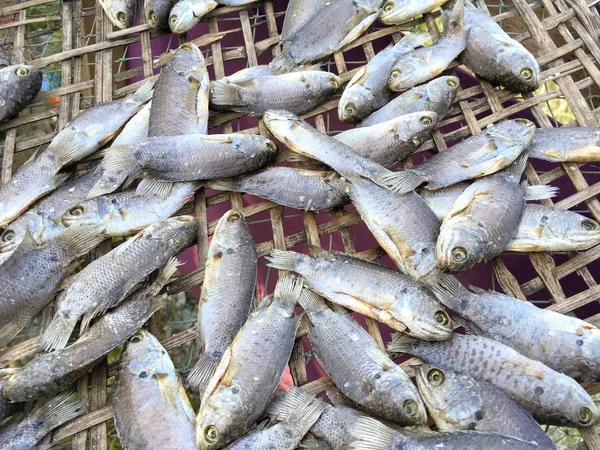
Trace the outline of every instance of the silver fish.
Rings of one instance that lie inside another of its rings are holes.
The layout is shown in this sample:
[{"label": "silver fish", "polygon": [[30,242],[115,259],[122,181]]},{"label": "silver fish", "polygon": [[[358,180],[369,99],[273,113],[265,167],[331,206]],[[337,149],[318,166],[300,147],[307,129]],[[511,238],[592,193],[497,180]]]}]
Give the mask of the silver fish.
[{"label": "silver fish", "polygon": [[180,0],[172,8],[169,15],[169,27],[172,33],[177,34],[184,34],[198,24],[203,17],[218,6],[217,2],[213,0]]},{"label": "silver fish", "polygon": [[357,419],[365,414],[349,406],[347,400],[342,398],[341,394],[337,391],[327,390],[327,396],[334,406],[328,404],[317,421],[310,430],[315,436],[326,442],[331,450],[346,450],[352,439],[351,431]]},{"label": "silver fish", "polygon": [[148,133],[149,121],[152,103],[152,101],[149,101],[125,124],[122,130],[114,140],[110,146],[114,146],[132,144],[140,141],[148,137]]},{"label": "silver fish", "polygon": [[290,0],[285,13],[281,36],[281,42],[287,41],[294,33],[302,28],[309,22],[311,18],[315,16],[323,5],[327,3],[327,0]]},{"label": "silver fish", "polygon": [[393,65],[389,74],[388,85],[391,90],[396,91],[405,90],[426,82],[436,77],[449,67],[456,57],[458,57],[465,48],[467,44],[468,31],[464,28],[464,8],[465,0],[456,0],[451,13],[447,18],[444,25],[444,34],[437,42],[429,46],[420,48],[408,53],[399,56]]},{"label": "silver fish", "polygon": [[107,16],[113,24],[120,29],[130,28],[133,24],[134,20],[135,7],[136,3],[135,0],[99,0],[99,2]]},{"label": "silver fish", "polygon": [[144,11],[147,22],[154,28],[158,30],[165,30],[169,29],[169,17],[172,7],[180,0],[144,0],[143,7],[144,5]]},{"label": "silver fish", "polygon": [[368,413],[402,425],[424,424],[426,420],[425,408],[416,390],[406,373],[390,359],[367,332],[345,312],[335,312],[329,309],[324,300],[312,292],[305,290],[299,300],[308,317],[308,332],[313,350],[320,364],[337,387],[348,397]]},{"label": "silver fish", "polygon": [[418,367],[416,378],[420,393],[439,431],[452,432],[466,430],[470,430],[511,436],[534,443],[545,449],[555,449],[553,442],[526,410],[499,388],[490,383],[446,369],[424,364]]},{"label": "silver fish", "polygon": [[357,122],[374,111],[386,105],[393,97],[393,92],[388,89],[387,80],[394,62],[400,55],[412,51],[417,47],[425,44],[430,38],[427,33],[414,33],[403,38],[396,44],[383,50],[376,55],[354,75],[346,87],[338,103],[338,116],[341,121],[347,123]]},{"label": "silver fish", "polygon": [[482,337],[470,335],[455,334],[450,340],[441,342],[418,341],[405,335],[397,335],[396,339],[387,347],[390,352],[410,353],[435,366],[441,366],[491,383],[502,389],[528,410],[535,419],[545,424],[584,427],[590,426],[597,422],[600,416],[593,400],[579,384],[564,374],[559,373],[539,362],[528,358],[502,343]]},{"label": "silver fish", "polygon": [[379,17],[382,23],[389,25],[396,25],[410,20],[418,16],[434,11],[449,0],[389,0],[384,3]]},{"label": "silver fish", "polygon": [[347,255],[322,251],[317,256],[310,256],[290,251],[273,250],[267,259],[270,267],[296,272],[304,278],[305,286],[335,303],[384,323],[392,328],[425,340],[442,340],[451,338],[452,330],[450,318],[430,291],[422,285],[411,278],[388,268]]},{"label": "silver fish", "polygon": [[81,333],[85,330],[93,318],[121,302],[137,283],[163,264],[171,257],[191,245],[197,234],[198,223],[192,216],[180,216],[163,220],[152,225],[100,258],[95,260],[78,273],[70,284],[61,295],[61,300],[54,317],[40,339],[40,347],[47,351],[64,348],[77,322],[81,318]]},{"label": "silver fish", "polygon": [[34,66],[23,64],[5,66],[0,68],[0,123],[9,119],[17,114],[30,104],[40,91],[42,84],[42,72]]},{"label": "silver fish", "polygon": [[376,111],[371,114],[363,120],[362,126],[370,126],[390,120],[400,116],[417,112],[432,111],[438,114],[438,123],[445,117],[454,101],[459,88],[459,78],[452,76],[444,76],[435,79],[424,85],[415,87],[402,94]]},{"label": "silver fish", "polygon": [[574,162],[579,163],[596,162],[600,161],[600,127],[578,127],[542,128],[536,130],[536,134],[529,148],[531,158],[540,159],[553,162]]},{"label": "silver fish", "polygon": [[348,202],[349,200],[345,191],[346,185],[335,172],[312,171],[280,166],[278,167],[270,167],[258,172],[237,178],[216,180],[209,182],[208,186],[213,189],[236,192],[244,192],[270,200],[281,205],[304,210],[316,211],[336,207]]},{"label": "silver fish", "polygon": [[239,211],[230,210],[219,220],[209,247],[198,311],[198,346],[200,358],[188,375],[187,382],[189,386],[203,390],[214,373],[223,355],[248,317],[255,288],[257,265],[257,257],[252,236],[247,223]]}]

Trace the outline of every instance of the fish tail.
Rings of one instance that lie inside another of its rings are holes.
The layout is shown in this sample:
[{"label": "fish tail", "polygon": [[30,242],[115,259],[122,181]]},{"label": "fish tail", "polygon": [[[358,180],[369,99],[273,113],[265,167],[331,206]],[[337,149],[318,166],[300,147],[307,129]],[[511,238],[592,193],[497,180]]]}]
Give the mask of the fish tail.
[{"label": "fish tail", "polygon": [[138,102],[139,104],[143,104],[152,99],[154,90],[154,86],[155,82],[154,80],[146,80],[138,89],[138,90],[131,95],[131,98]]},{"label": "fish tail", "polygon": [[204,390],[210,380],[215,373],[219,360],[217,360],[210,354],[205,352],[197,362],[187,377],[186,382],[186,387],[194,389]]},{"label": "fish tail", "polygon": [[220,81],[215,81],[211,83],[210,90],[210,100],[212,104],[220,106],[227,106],[244,107],[248,104],[242,100],[241,89],[239,85],[232,83],[228,83]]},{"label": "fish tail", "polygon": [[559,192],[559,188],[553,186],[543,185],[533,185],[526,187],[526,200],[536,200],[549,199],[556,196]]},{"label": "fish tail", "polygon": [[83,414],[86,406],[86,402],[82,400],[68,400],[73,394],[72,390],[55,397],[36,411],[33,415],[42,425],[44,435],[65,423]]},{"label": "fish tail", "polygon": [[162,200],[166,199],[173,189],[174,183],[170,181],[168,181],[157,179],[153,179],[143,178],[140,182],[136,189],[136,195],[143,197],[157,197]]},{"label": "fish tail", "polygon": [[238,192],[238,184],[235,180],[231,179],[216,179],[218,180],[213,180],[208,183],[208,187],[217,190],[221,191]]},{"label": "fish tail", "polygon": [[418,342],[418,339],[399,332],[397,332],[392,335],[392,341],[388,344],[387,349],[388,353],[392,354],[403,353],[411,353],[414,344]]},{"label": "fish tail", "polygon": [[323,298],[317,294],[307,289],[304,289],[299,299],[300,305],[307,311],[322,311],[328,309],[327,305]]},{"label": "fish tail", "polygon": [[140,169],[140,165],[136,158],[135,153],[139,147],[137,144],[114,146],[108,149],[102,163],[103,172],[126,172],[128,176],[134,176],[138,174]]},{"label": "fish tail", "polygon": [[80,225],[73,225],[69,227],[56,238],[63,246],[68,247],[75,259],[76,258],[87,253],[107,238],[103,233],[103,229],[85,224]]},{"label": "fish tail", "polygon": [[392,191],[400,194],[404,194],[414,190],[426,181],[424,177],[410,170],[405,170],[398,172],[391,172],[383,177],[382,178],[381,186],[389,189]]},{"label": "fish tail", "polygon": [[377,420],[366,416],[361,416],[356,421],[350,432],[354,438],[349,447],[354,450],[387,450],[394,447],[394,441],[398,433]]},{"label": "fish tail", "polygon": [[303,284],[303,279],[290,275],[280,276],[274,291],[274,301],[279,302],[287,306],[291,314],[292,314],[299,298],[301,296]]},{"label": "fish tail", "polygon": [[42,350],[47,352],[61,350],[66,347],[73,330],[79,317],[77,316],[71,317],[67,317],[59,310],[44,333],[42,335],[40,341],[40,347]]},{"label": "fish tail", "polygon": [[155,283],[159,283],[161,290],[162,286],[166,285],[170,279],[176,272],[179,266],[183,265],[183,263],[175,257],[171,257],[165,264],[161,270],[157,279]]},{"label": "fish tail", "polygon": [[280,421],[287,421],[295,412],[309,404],[315,397],[314,396],[299,388],[293,386],[288,389],[290,390],[282,389],[278,390],[268,406],[266,411],[268,415],[273,417]]},{"label": "fish tail", "polygon": [[295,271],[301,255],[299,253],[292,251],[285,251],[277,249],[273,249],[270,255],[266,257],[268,262],[267,266],[280,270]]},{"label": "fish tail", "polygon": [[[302,435],[306,434],[318,419],[326,408],[326,404],[319,399],[308,397],[299,407],[292,409],[290,405],[286,407],[281,404],[279,409],[285,414],[287,413],[287,417],[283,420],[289,424],[293,424],[298,431]],[[288,393],[284,394],[284,397],[295,390],[302,391],[301,389],[296,388],[292,388]],[[282,417],[280,412],[279,418]],[[284,399],[281,403],[285,403]],[[289,402],[293,404],[294,402]]]},{"label": "fish tail", "polygon": [[54,166],[56,174],[61,168],[79,160],[83,156],[81,139],[78,139],[76,135],[77,131],[72,128],[67,126],[55,136],[49,145],[46,151],[51,154],[56,158]]},{"label": "fish tail", "polygon": [[280,74],[287,73],[294,70],[297,65],[292,58],[284,48],[284,51],[273,60],[269,65],[273,72]]}]

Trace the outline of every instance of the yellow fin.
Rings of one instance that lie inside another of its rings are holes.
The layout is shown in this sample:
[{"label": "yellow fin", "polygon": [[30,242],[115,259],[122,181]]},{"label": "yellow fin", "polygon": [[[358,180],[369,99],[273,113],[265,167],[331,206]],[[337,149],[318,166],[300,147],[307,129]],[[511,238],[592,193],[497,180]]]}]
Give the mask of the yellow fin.
[{"label": "yellow fin", "polygon": [[366,80],[368,78],[367,75],[368,69],[367,71],[367,66],[362,66],[358,71],[352,78],[349,83],[348,82],[347,88],[349,88],[357,84],[361,84],[362,85]]},{"label": "yellow fin", "polygon": [[526,361],[504,361],[501,365],[503,369],[516,372],[525,375],[543,380],[545,379],[545,372],[541,369],[533,364],[532,365],[533,361],[530,362]]}]

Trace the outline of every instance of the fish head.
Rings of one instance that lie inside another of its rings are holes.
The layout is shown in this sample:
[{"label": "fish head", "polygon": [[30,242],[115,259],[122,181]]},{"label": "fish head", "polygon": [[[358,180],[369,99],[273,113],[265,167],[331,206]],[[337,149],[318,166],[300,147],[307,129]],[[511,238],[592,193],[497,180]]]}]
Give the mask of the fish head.
[{"label": "fish head", "polygon": [[467,215],[460,215],[444,219],[437,241],[435,251],[435,255],[438,267],[444,271],[452,273],[467,270],[482,260],[482,256],[489,242],[489,237],[485,228],[481,227],[477,221],[473,220]]},{"label": "fish head", "polygon": [[196,25],[202,18],[205,15],[216,7],[218,3],[212,0],[182,0],[175,4],[170,13],[169,18],[169,26],[171,31],[176,34],[182,34],[188,31]]},{"label": "fish head", "polygon": [[144,330],[138,330],[127,342],[123,354],[121,358],[122,364],[126,364],[134,374],[140,373],[144,371],[152,373],[151,368],[160,360],[168,357],[167,353],[158,340],[150,333]]},{"label": "fish head", "polygon": [[388,0],[383,3],[380,15],[380,19],[384,24],[393,25],[405,22],[423,13],[424,10],[428,11],[432,11],[446,2],[448,0]]},{"label": "fish head", "polygon": [[519,45],[518,47],[514,46],[508,46],[503,51],[502,58],[506,61],[505,66],[510,70],[506,76],[508,79],[507,85],[519,92],[533,92],[539,87],[541,78],[539,65],[537,61],[526,49]]},{"label": "fish head", "polygon": [[383,374],[379,381],[382,385],[381,392],[385,392],[391,399],[394,404],[402,405],[402,422],[406,425],[414,425],[425,424],[427,421],[427,416],[425,406],[413,384],[409,381],[407,385],[398,385],[396,377],[390,377],[390,382],[387,386],[387,390],[385,387],[387,375]]},{"label": "fish head", "polygon": [[[239,395],[233,394],[229,391],[235,390],[240,388],[233,385],[220,390],[221,395],[215,402],[215,404],[211,403],[212,399],[202,405],[197,417],[196,430],[196,442],[198,450],[216,450],[224,447],[237,436],[239,436],[247,430],[247,426],[244,422],[242,415],[235,413],[245,407],[239,401]],[[235,395],[236,399],[232,398]]]},{"label": "fish head", "polygon": [[388,85],[391,90],[398,91],[411,88],[419,84],[433,78],[429,66],[423,58],[423,52],[415,51],[401,55],[392,68],[388,80]]},{"label": "fish head", "polygon": [[143,239],[152,239],[171,240],[179,245],[187,246],[195,239],[198,229],[198,222],[194,217],[186,215],[182,215],[162,220],[155,223],[144,230],[143,235]]},{"label": "fish head", "polygon": [[398,136],[410,136],[414,142],[414,144],[418,146],[434,132],[438,124],[439,117],[438,114],[432,111],[421,111],[423,112],[410,113],[391,120],[394,122],[395,134]]},{"label": "fish head", "polygon": [[198,47],[192,42],[186,42],[179,47],[175,52],[172,60],[169,64],[169,67],[180,75],[185,77],[190,75],[190,73],[199,69],[204,71],[205,65],[205,61],[202,53]]},{"label": "fish head", "polygon": [[112,23],[120,29],[125,29],[131,27],[133,24],[134,20],[135,2],[128,0],[98,0],[103,7]]},{"label": "fish head", "polygon": [[516,146],[522,149],[530,144],[535,135],[536,127],[534,123],[526,119],[516,119],[512,120],[509,120],[489,126],[485,131],[486,135],[492,138],[497,138],[507,143],[508,147]]},{"label": "fish head", "polygon": [[[6,93],[20,102],[30,103],[41,88],[43,75],[39,69],[31,65],[19,64],[8,66],[0,69],[0,86],[7,86]],[[7,99],[0,98],[0,107],[3,106]]]},{"label": "fish head", "polygon": [[426,94],[430,101],[439,104],[450,106],[455,99],[460,87],[460,81],[458,77],[454,76],[443,76],[430,81],[426,86]]},{"label": "fish head", "polygon": [[163,29],[168,28],[168,22],[170,9],[170,5],[162,5],[162,2],[150,0],[146,0],[144,3],[144,8],[145,16],[147,21],[153,28],[158,29]]},{"label": "fish head", "polygon": [[[310,71],[297,72],[295,76],[299,76],[302,81],[304,81],[312,92],[319,93],[323,98],[328,98],[339,90],[342,84],[341,78],[334,74],[329,72],[314,70],[308,70]],[[292,73],[288,75],[293,75],[296,73]]]},{"label": "fish head", "polygon": [[269,130],[276,138],[285,143],[285,141],[279,138],[288,134],[288,130],[292,129],[296,125],[302,122],[302,119],[296,115],[290,112],[282,110],[267,110],[263,116],[263,120],[266,126]]},{"label": "fish head", "polygon": [[360,84],[356,84],[346,87],[340,100],[338,106],[338,116],[341,121],[345,123],[354,123],[359,121],[371,113],[371,109],[369,105],[372,101],[372,93],[364,86]]},{"label": "fish head", "polygon": [[68,227],[74,224],[86,224],[99,226],[103,223],[102,218],[108,214],[108,211],[101,211],[101,209],[107,209],[100,206],[101,202],[100,197],[95,197],[97,198],[90,199],[78,204],[72,205],[63,215],[61,219],[63,225]]},{"label": "fish head", "polygon": [[[563,241],[568,247],[583,245],[587,247],[600,242],[600,224],[594,220],[580,214],[569,211],[561,210],[554,210],[546,212],[540,216],[537,234],[541,237],[553,241]],[[0,235],[0,242],[2,237]]]},{"label": "fish head", "polygon": [[221,254],[225,252],[231,253],[244,242],[241,243],[240,236],[250,236],[248,225],[241,211],[234,210],[230,210],[221,217],[217,224],[211,245],[218,249],[218,253]]},{"label": "fish head", "polygon": [[18,246],[23,240],[27,232],[27,227],[22,224],[15,222],[13,222],[5,229],[0,236],[0,257],[4,254],[9,254],[15,251]]}]

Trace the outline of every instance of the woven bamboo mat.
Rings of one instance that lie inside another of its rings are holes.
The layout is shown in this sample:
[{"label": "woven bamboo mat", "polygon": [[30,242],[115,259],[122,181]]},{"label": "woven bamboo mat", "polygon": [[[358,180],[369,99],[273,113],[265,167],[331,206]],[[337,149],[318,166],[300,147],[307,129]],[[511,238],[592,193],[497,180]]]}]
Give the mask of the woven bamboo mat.
[{"label": "woven bamboo mat", "polygon": [[[30,0],[26,1],[0,0],[0,40],[16,62],[32,61],[45,69],[47,89],[19,117],[0,125],[1,183],[6,183],[14,172],[33,152],[45,146],[82,108],[112,100],[135,90],[143,79],[154,77],[170,57],[164,51],[191,40],[202,48],[213,80],[245,67],[268,63],[278,52],[277,44],[287,2],[258,2],[246,7],[215,9],[201,24],[184,36],[159,35],[139,16],[133,28],[116,31],[95,0]],[[586,0],[487,0],[478,0],[476,5],[490,13],[516,39],[523,42],[539,59],[545,84],[537,93],[520,96],[461,74],[462,89],[441,128],[405,166],[421,161],[434,150],[442,151],[457,140],[477,132],[492,123],[514,116],[534,118],[541,127],[552,126],[555,120],[580,126],[597,126],[600,113],[600,47],[598,43],[600,18],[595,6],[588,11]],[[243,209],[257,242],[257,251],[261,258],[274,248],[307,250],[306,244],[342,250],[376,260],[384,255],[352,207],[318,213],[294,211],[251,196],[200,190],[183,211],[197,215],[201,225],[194,257],[198,266],[169,284],[168,290],[172,295],[196,289],[202,282],[208,243],[220,214],[232,207]],[[572,313],[600,326],[600,288],[596,280],[600,274],[600,245],[587,251],[573,254],[507,254],[486,265],[460,275],[461,281],[499,290],[562,313]],[[112,411],[109,396],[117,365],[113,361],[101,363],[78,383],[78,395],[89,399],[89,413],[54,432],[51,442],[66,440],[63,448],[90,449],[117,448],[118,442],[111,434]],[[538,163],[529,163],[525,175],[531,184],[551,184],[561,188],[559,198],[543,203],[584,213],[600,222],[600,163],[586,165]],[[435,38],[439,37],[434,14],[400,26],[386,27],[377,22],[368,33],[329,59],[328,69],[339,74],[345,82],[384,46],[401,37],[401,30],[425,26]],[[0,368],[31,357],[38,350],[38,336],[53,316],[53,305],[46,307],[35,326],[21,334],[9,348],[0,351]],[[165,312],[154,316],[148,327],[172,354],[186,348],[189,355],[196,331],[192,321],[175,334],[164,322]],[[295,381],[315,394],[331,385],[328,377],[317,377],[300,338],[293,352],[290,366]],[[261,121],[234,113],[224,113],[211,117],[211,132],[267,133]],[[308,120],[320,130],[333,133],[348,128],[337,120],[337,97],[310,113]],[[584,441],[577,447],[600,450],[600,437],[592,430],[581,430]],[[375,321],[366,319],[367,330],[383,346],[382,330]],[[263,266],[260,275],[261,285],[272,288],[274,276]],[[110,250],[110,243],[104,243],[91,256],[97,258]],[[586,385],[590,393],[600,393],[600,383]]]}]

